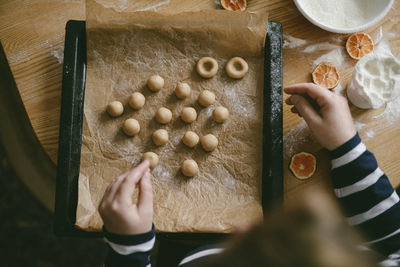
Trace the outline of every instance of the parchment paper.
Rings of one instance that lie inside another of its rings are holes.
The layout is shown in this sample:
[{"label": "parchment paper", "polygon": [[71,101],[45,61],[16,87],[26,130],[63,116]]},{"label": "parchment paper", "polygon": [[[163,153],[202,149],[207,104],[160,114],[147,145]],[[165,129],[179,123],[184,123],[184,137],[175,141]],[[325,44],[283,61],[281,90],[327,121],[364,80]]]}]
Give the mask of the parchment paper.
[{"label": "parchment paper", "polygon": [[[102,221],[97,211],[97,207],[108,184],[115,178],[140,162],[144,152],[153,151],[159,155],[160,163],[152,172],[152,179],[154,195],[154,221],[157,231],[168,232],[230,232],[236,224],[253,222],[262,218],[261,191],[263,68],[263,53],[267,23],[266,13],[242,13],[217,10],[164,15],[150,12],[125,13],[105,8],[94,2],[89,2],[87,9],[87,72],[84,111],[84,117],[76,226],[89,231],[101,231]],[[186,130],[193,130],[201,136],[212,133],[218,137],[220,146],[213,152],[205,152],[199,145],[191,149],[182,144],[181,139]],[[242,56],[249,63],[249,72],[242,80],[234,80],[226,76],[224,68],[227,61],[234,56]],[[195,72],[195,64],[203,56],[215,57],[219,64],[219,70],[216,76],[210,79],[203,79]],[[129,117],[137,118],[141,126],[141,132],[135,137],[127,137],[121,130],[122,123]],[[196,160],[200,170],[197,176],[188,179],[180,173],[180,163],[189,158]],[[216,103],[207,108],[201,108],[195,99],[204,88],[216,93]],[[165,78],[165,88],[157,93],[150,92],[146,85],[147,79],[154,74],[158,74]],[[165,128],[169,133],[170,140],[165,146],[157,147],[152,143],[151,134],[158,128]],[[163,105],[173,112],[173,121],[167,125],[158,124],[154,118],[156,110]],[[178,117],[184,106],[193,106],[198,112],[198,120],[188,126]],[[143,93],[146,98],[146,105],[139,111],[132,110],[127,103],[130,95],[136,91]],[[222,124],[214,123],[211,117],[213,109],[220,105],[227,107],[231,115],[230,119]],[[111,118],[105,111],[107,104],[115,99],[124,103],[124,114],[118,118]],[[192,88],[191,96],[184,100],[178,100],[173,92],[177,82],[187,82]]]}]

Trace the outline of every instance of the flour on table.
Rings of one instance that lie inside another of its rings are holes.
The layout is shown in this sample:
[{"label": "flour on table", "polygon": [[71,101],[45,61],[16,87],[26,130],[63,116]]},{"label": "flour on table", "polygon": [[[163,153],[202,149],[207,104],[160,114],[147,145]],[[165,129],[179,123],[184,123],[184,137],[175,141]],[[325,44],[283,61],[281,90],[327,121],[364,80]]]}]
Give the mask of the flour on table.
[{"label": "flour on table", "polygon": [[297,38],[287,34],[283,34],[284,43],[283,44],[283,48],[294,48],[303,46],[308,43],[306,42],[308,41],[298,38]]},{"label": "flour on table", "polygon": [[326,42],[321,42],[323,43],[319,43],[312,45],[307,46],[302,52],[307,53],[313,53],[317,51],[329,50],[334,49],[339,47],[340,46],[336,45]]}]

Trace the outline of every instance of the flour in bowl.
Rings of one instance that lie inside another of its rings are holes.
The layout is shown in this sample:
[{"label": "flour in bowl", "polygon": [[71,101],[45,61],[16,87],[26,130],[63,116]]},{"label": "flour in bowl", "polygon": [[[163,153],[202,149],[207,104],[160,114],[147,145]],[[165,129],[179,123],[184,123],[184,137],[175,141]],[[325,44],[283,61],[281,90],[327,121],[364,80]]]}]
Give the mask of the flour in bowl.
[{"label": "flour in bowl", "polygon": [[326,26],[345,29],[348,28],[353,28],[367,23],[376,11],[374,6],[377,2],[386,0],[316,0],[299,0],[298,2],[300,5],[309,16],[316,21]]}]

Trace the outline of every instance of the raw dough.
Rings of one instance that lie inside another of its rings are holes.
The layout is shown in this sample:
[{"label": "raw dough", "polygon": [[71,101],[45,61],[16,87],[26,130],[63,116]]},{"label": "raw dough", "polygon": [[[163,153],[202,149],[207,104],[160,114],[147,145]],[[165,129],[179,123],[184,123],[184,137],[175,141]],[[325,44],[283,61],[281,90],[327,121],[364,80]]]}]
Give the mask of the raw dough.
[{"label": "raw dough", "polygon": [[212,92],[208,90],[205,90],[201,92],[198,97],[198,101],[203,107],[207,107],[211,105],[215,102],[215,94]]},{"label": "raw dough", "polygon": [[182,163],[181,170],[182,172],[185,176],[190,177],[197,175],[199,170],[198,167],[197,163],[193,160],[189,159],[190,160],[186,160]]},{"label": "raw dough", "polygon": [[150,162],[150,167],[151,169],[155,168],[159,161],[159,158],[157,154],[153,152],[145,152],[143,156],[142,161],[147,160]]},{"label": "raw dough", "polygon": [[164,107],[162,107],[158,109],[156,113],[156,119],[159,123],[164,124],[165,124],[169,123],[172,119],[172,112],[168,109]]},{"label": "raw dough", "polygon": [[217,73],[218,69],[218,65],[217,61],[213,58],[209,57],[202,57],[197,63],[196,68],[197,72],[201,77],[206,78],[210,78],[214,76]]},{"label": "raw dough", "polygon": [[214,120],[215,121],[219,123],[223,123],[225,121],[229,118],[229,113],[228,109],[222,106],[218,106],[213,112],[212,116]]},{"label": "raw dough", "polygon": [[182,139],[182,142],[187,146],[191,148],[192,148],[197,145],[199,141],[199,137],[195,132],[191,131],[187,131],[184,135]]},{"label": "raw dough", "polygon": [[197,113],[195,109],[191,107],[185,107],[181,112],[181,116],[182,120],[186,122],[187,123],[191,123],[195,121],[197,117]]},{"label": "raw dough", "polygon": [[140,131],[140,126],[139,122],[135,119],[131,118],[125,121],[123,125],[123,130],[127,136],[133,136],[137,135]]},{"label": "raw dough", "polygon": [[183,99],[189,96],[191,92],[191,90],[190,86],[186,83],[178,83],[175,89],[175,93],[176,95],[179,99]]},{"label": "raw dough", "polygon": [[168,132],[164,129],[159,129],[155,131],[152,136],[152,139],[155,145],[159,146],[163,145],[168,142],[169,137]]},{"label": "raw dough", "polygon": [[155,92],[160,91],[164,86],[164,80],[161,76],[157,75],[154,75],[150,77],[147,83],[148,88],[152,91]]},{"label": "raw dough", "polygon": [[137,110],[143,107],[145,103],[145,99],[144,95],[138,92],[134,92],[130,97],[129,100],[129,104],[132,108]]},{"label": "raw dough", "polygon": [[378,109],[388,102],[400,95],[400,62],[397,58],[393,56],[389,49],[381,46],[374,51],[361,58],[357,63],[354,70],[352,79],[347,90],[347,95],[350,101],[357,107],[365,109]]},{"label": "raw dough", "polygon": [[107,107],[107,111],[112,117],[116,117],[121,116],[124,110],[122,103],[118,101],[114,101],[110,103],[109,103]]},{"label": "raw dough", "polygon": [[228,76],[235,79],[239,79],[244,77],[248,71],[248,65],[246,61],[243,58],[239,57],[233,57],[235,58],[231,58],[226,65],[225,69]]},{"label": "raw dough", "polygon": [[214,135],[210,134],[207,135],[202,137],[201,140],[201,144],[204,150],[209,152],[214,150],[218,145],[218,140]]}]

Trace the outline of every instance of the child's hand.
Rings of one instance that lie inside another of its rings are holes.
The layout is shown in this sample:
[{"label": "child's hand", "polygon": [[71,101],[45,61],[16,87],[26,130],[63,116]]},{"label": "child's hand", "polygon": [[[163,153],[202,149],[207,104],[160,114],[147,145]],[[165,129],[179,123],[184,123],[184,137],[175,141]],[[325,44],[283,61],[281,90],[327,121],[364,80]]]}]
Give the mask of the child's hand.
[{"label": "child's hand", "polygon": [[303,83],[289,86],[284,89],[285,92],[292,95],[285,102],[289,105],[294,105],[291,110],[304,118],[314,136],[321,145],[329,150],[333,150],[343,144],[354,136],[356,132],[348,105],[346,98],[333,93],[327,89],[323,88],[311,83]]},{"label": "child's hand", "polygon": [[[103,220],[106,230],[111,233],[127,235],[146,233],[152,229],[153,211],[153,199],[152,186],[150,178],[149,166],[149,162],[146,160],[135,168],[118,177],[108,186],[100,203],[99,208],[99,212]],[[138,204],[133,204],[132,200],[132,196],[137,185],[139,188]]]}]

